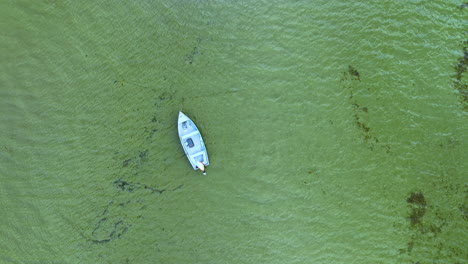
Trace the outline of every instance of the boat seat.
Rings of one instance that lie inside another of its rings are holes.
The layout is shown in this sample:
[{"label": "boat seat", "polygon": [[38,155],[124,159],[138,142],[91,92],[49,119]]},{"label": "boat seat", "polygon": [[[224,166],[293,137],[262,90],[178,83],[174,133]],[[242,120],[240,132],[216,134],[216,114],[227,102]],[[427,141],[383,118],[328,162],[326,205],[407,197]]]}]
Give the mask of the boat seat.
[{"label": "boat seat", "polygon": [[[205,159],[205,151],[201,151],[199,152],[191,155],[191,156],[194,160],[199,161],[204,163],[206,162]],[[200,157],[201,155],[201,159],[196,159],[194,158]]]},{"label": "boat seat", "polygon": [[194,147],[195,144],[194,143],[192,139],[190,138],[189,137],[186,141],[186,145],[190,148]]},{"label": "boat seat", "polygon": [[182,136],[182,139],[185,139],[193,136],[194,135],[199,134],[199,131],[197,130],[195,131],[194,131],[186,135]]},{"label": "boat seat", "polygon": [[182,127],[185,129],[191,128],[191,124],[187,121],[185,121],[182,123]]}]

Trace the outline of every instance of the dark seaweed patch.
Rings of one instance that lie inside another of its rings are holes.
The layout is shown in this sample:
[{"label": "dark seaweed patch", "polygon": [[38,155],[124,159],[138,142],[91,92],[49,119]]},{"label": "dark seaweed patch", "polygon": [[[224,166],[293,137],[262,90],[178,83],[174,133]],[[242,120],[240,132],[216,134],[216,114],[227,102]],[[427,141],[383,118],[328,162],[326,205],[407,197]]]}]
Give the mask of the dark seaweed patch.
[{"label": "dark seaweed patch", "polygon": [[421,225],[422,223],[423,217],[426,212],[426,209],[423,207],[412,208],[409,218],[412,226]]},{"label": "dark seaweed patch", "polygon": [[[466,255],[462,249],[464,245],[454,245],[451,243],[446,244],[444,238],[438,238],[438,235],[444,231],[445,227],[453,223],[455,215],[452,214],[453,210],[451,210],[447,215],[447,210],[430,205],[422,191],[415,191],[410,193],[405,199],[410,209],[408,215],[410,234],[409,242],[406,243],[406,247],[399,250],[400,254],[406,254],[410,255],[417,248],[427,250],[431,250],[432,254],[432,263],[455,263],[453,262],[448,262],[448,257],[461,259]],[[424,263],[414,260],[410,263]]]},{"label": "dark seaweed patch", "polygon": [[412,227],[419,226],[422,224],[423,218],[426,212],[426,202],[424,196],[422,192],[412,192],[408,198],[406,199],[407,203],[411,205],[411,210],[409,216],[410,221]]},{"label": "dark seaweed patch", "polygon": [[341,80],[343,87],[348,91],[349,95],[348,100],[353,109],[354,123],[361,133],[362,137],[364,141],[367,145],[370,150],[374,150],[377,144],[387,153],[391,153],[391,149],[389,145],[385,144],[379,144],[379,139],[375,136],[371,127],[366,120],[367,114],[369,114],[369,107],[363,106],[359,101],[354,94],[357,92],[363,93],[361,92],[366,91],[361,88],[361,74],[354,66],[348,65],[347,71],[344,71]]},{"label": "dark seaweed patch", "polygon": [[354,103],[352,104],[355,109],[358,110],[359,110],[366,113],[368,112],[368,108],[364,106],[365,107],[362,107],[358,104],[356,103]]},{"label": "dark seaweed patch", "polygon": [[350,65],[348,67],[348,72],[351,77],[351,79],[358,80],[360,81],[360,74],[357,70],[357,69]]},{"label": "dark seaweed patch", "polygon": [[110,242],[116,239],[120,239],[128,230],[130,226],[124,223],[124,221],[120,220],[116,222],[108,221],[108,218],[102,218],[99,222],[93,231],[89,240],[91,242],[95,244],[100,244]]},{"label": "dark seaweed patch", "polygon": [[144,132],[147,136],[146,137],[147,140],[151,140],[155,134],[159,131],[157,128],[151,128],[145,127],[144,130],[145,128]]},{"label": "dark seaweed patch", "polygon": [[116,85],[120,86],[124,86],[126,82],[125,80],[113,80],[113,84]]},{"label": "dark seaweed patch", "polygon": [[126,224],[125,220],[119,212],[114,212],[118,208],[115,206],[122,207],[127,205],[131,202],[121,203],[118,204],[111,200],[100,215],[99,219],[95,225],[93,229],[89,235],[85,235],[84,233],[81,233],[82,237],[88,241],[94,244],[102,244],[110,242],[117,239],[121,239],[124,234],[129,230],[130,225]]},{"label": "dark seaweed patch", "polygon": [[161,189],[149,186],[145,184],[141,183],[130,183],[121,179],[119,179],[113,182],[114,186],[115,187],[120,190],[123,191],[133,192],[135,190],[142,189],[149,190],[153,193],[157,193],[161,194],[167,190],[165,189]]},{"label": "dark seaweed patch", "polygon": [[157,193],[161,194],[165,191],[167,190],[165,189],[159,189],[145,185],[143,185],[143,188],[149,190],[153,193]]},{"label": "dark seaweed patch", "polygon": [[436,235],[442,231],[442,227],[448,222],[443,217],[437,214],[435,215],[438,219],[438,223],[427,223],[423,225],[423,219],[427,212],[427,208],[428,208],[426,200],[422,192],[412,192],[406,200],[410,207],[409,219],[412,227],[417,227],[420,233],[424,234],[429,233]]},{"label": "dark seaweed patch", "polygon": [[[115,198],[106,205],[102,212],[98,214],[95,224],[91,226],[93,230],[88,233],[82,232],[81,235],[85,240],[93,244],[103,244],[111,242],[118,239],[122,239],[136,221],[135,219],[139,220],[144,219],[142,214],[137,215],[135,218],[131,219],[127,216],[127,211],[143,210],[147,207],[143,204],[143,198],[139,198],[135,201],[124,199],[125,200]],[[121,191],[130,192],[142,190],[150,191],[152,193],[156,193],[161,194],[167,190],[164,189],[155,188],[142,183],[132,183],[121,179],[114,181],[114,186]],[[166,191],[175,191],[180,189],[185,185],[181,184],[176,187]],[[118,196],[125,197],[122,192]]]},{"label": "dark seaweed patch", "polygon": [[190,53],[185,56],[185,61],[190,64],[192,64],[194,60],[194,57],[199,54],[198,47],[194,47]]},{"label": "dark seaweed patch", "polygon": [[128,231],[128,226],[125,225],[123,221],[118,221],[116,224],[115,222],[112,230],[109,235],[110,239],[112,240],[117,238],[121,238],[122,235]]},{"label": "dark seaweed patch", "polygon": [[144,88],[148,88],[148,86],[142,85],[137,83],[131,82],[124,80],[114,80],[111,82],[115,85],[117,85],[121,87],[127,84],[127,83],[132,85]]},{"label": "dark seaweed patch", "polygon": [[[165,118],[160,116],[160,111],[166,111],[172,107],[167,104],[175,99],[181,99],[176,97],[176,91],[163,91],[154,96],[154,113],[150,118],[149,116],[151,122],[147,124],[144,128],[144,132],[146,136],[146,140],[152,141],[154,136],[156,132],[160,131],[165,128],[172,127],[173,122],[172,118],[170,121],[167,117]],[[173,85],[169,85],[166,89],[171,90]]]},{"label": "dark seaweed patch", "polygon": [[370,137],[368,133],[369,133],[370,129],[365,123],[360,120],[359,116],[355,115],[355,122],[358,127],[365,133],[365,138],[367,141]]},{"label": "dark seaweed patch", "polygon": [[114,186],[119,189],[123,191],[127,191],[131,192],[133,191],[135,187],[134,185],[120,179],[115,181],[114,182]]},{"label": "dark seaweed patch", "polygon": [[199,46],[201,42],[201,38],[197,38],[197,43],[195,47],[184,57],[185,62],[189,63],[187,64],[192,64],[194,61],[195,56],[199,55],[200,54],[198,46]]},{"label": "dark seaweed patch", "polygon": [[148,152],[150,151],[146,150],[139,153],[139,158],[142,160],[146,160],[148,157]]},{"label": "dark seaweed patch", "polygon": [[[463,57],[459,58],[457,63],[455,67],[456,72],[455,76],[454,85],[455,89],[458,91],[461,103],[468,104],[468,85],[464,80],[465,73],[467,72],[468,64],[468,52],[467,47],[463,47]],[[467,106],[468,108],[468,105],[465,105],[465,110]]]},{"label": "dark seaweed patch", "polygon": [[412,192],[410,196],[410,197],[407,198],[407,203],[413,204],[418,206],[422,206],[425,207],[426,205],[425,197],[424,196],[422,192]]},{"label": "dark seaweed patch", "polygon": [[185,185],[181,184],[179,185],[170,191],[175,191],[180,189]]},{"label": "dark seaweed patch", "polygon": [[[367,142],[370,150],[374,150],[374,148],[375,144],[379,143],[379,142],[378,138],[377,138],[370,133],[371,129],[365,122],[361,120],[360,116],[357,114],[354,115],[355,119],[355,123],[357,127],[361,130],[363,137],[364,141]],[[387,145],[387,153],[389,152],[389,148]]]},{"label": "dark seaweed patch", "polygon": [[126,159],[128,160],[124,160],[122,163],[122,166],[125,167],[129,165],[131,163],[132,159]]},{"label": "dark seaweed patch", "polygon": [[[174,94],[175,93],[169,92],[164,92],[158,96],[159,101],[163,101],[170,100],[173,98]],[[158,103],[158,102],[154,104],[156,105],[160,104]]]},{"label": "dark seaweed patch", "polygon": [[409,242],[408,241],[407,248],[407,252],[410,253],[411,253],[411,252],[413,249],[414,245],[414,241],[413,240]]},{"label": "dark seaweed patch", "polygon": [[[131,164],[139,165],[142,163],[147,161],[148,160],[149,150],[145,150],[139,152],[137,157],[129,159],[127,159],[122,162],[122,166],[124,167],[128,167]],[[152,130],[150,136],[156,132],[158,130],[156,129],[155,128],[153,132]],[[147,132],[147,128],[145,128],[145,132]]]},{"label": "dark seaweed patch", "polygon": [[459,206],[458,208],[461,214],[462,218],[462,219],[467,220],[468,220],[468,207],[465,201],[464,203]]}]

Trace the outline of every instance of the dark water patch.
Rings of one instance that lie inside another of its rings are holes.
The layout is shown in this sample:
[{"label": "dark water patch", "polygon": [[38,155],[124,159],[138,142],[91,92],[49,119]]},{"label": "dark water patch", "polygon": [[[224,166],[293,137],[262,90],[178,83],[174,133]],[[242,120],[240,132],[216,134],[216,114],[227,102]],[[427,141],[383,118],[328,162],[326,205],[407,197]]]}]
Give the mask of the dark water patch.
[{"label": "dark water patch", "polygon": [[365,141],[369,149],[373,151],[375,148],[376,144],[380,143],[379,142],[378,138],[372,135],[371,130],[371,129],[367,124],[365,121],[363,121],[358,113],[355,113],[354,118],[354,122],[361,132],[363,140]]},{"label": "dark water patch", "polygon": [[[148,126],[148,127],[153,128],[158,128],[157,126],[162,124],[164,123],[164,119],[160,117],[159,112],[167,110],[169,102],[174,100],[177,99],[175,91],[162,91],[157,94],[154,99],[154,103],[155,111],[151,118],[151,122]],[[171,87],[166,88],[170,90]]]},{"label": "dark water patch", "polygon": [[407,203],[413,204],[418,206],[422,206],[424,207],[427,205],[425,199],[425,198],[422,192],[412,192],[408,198],[406,199]]},{"label": "dark water patch", "polygon": [[407,251],[409,255],[412,251],[414,247],[414,242],[413,240],[407,243],[407,250],[406,253]]},{"label": "dark water patch", "polygon": [[355,123],[361,130],[364,134],[364,138],[367,140],[371,138],[370,134],[369,136],[370,128],[362,121],[361,121],[359,116],[357,115],[355,115]]},{"label": "dark water patch", "polygon": [[112,82],[113,84],[121,87],[122,86],[124,86],[125,82],[124,80],[113,80]]},{"label": "dark water patch", "polygon": [[199,52],[199,47],[201,42],[201,38],[197,38],[196,43],[196,44],[190,52],[184,56],[184,61],[189,64],[192,64],[194,61],[195,57],[201,54],[200,50]]},{"label": "dark water patch", "polygon": [[408,198],[407,197],[406,201],[410,206],[411,210],[410,211],[409,217],[411,224],[412,227],[419,226],[422,224],[423,218],[426,212],[426,203],[425,198],[422,192],[412,192]]},{"label": "dark water patch", "polygon": [[[465,79],[466,71],[467,73],[468,63],[468,49],[466,45],[464,48],[463,46],[463,53],[462,57],[459,58],[455,67],[455,79],[453,84],[455,89],[458,93],[460,102],[463,104],[463,108],[468,111],[468,85]],[[468,43],[464,43],[465,45]]]},{"label": "dark water patch", "polygon": [[359,104],[355,103],[352,104],[355,109],[366,113],[368,112],[368,108],[364,106],[361,107]]},{"label": "dark water patch", "polygon": [[439,143],[438,142],[438,146],[442,148],[453,148],[460,145],[460,143],[458,139],[451,137],[452,138],[443,139],[445,140]]},{"label": "dark water patch", "polygon": [[467,201],[467,197],[465,194],[465,200],[462,204],[461,203],[458,207],[459,210],[461,215],[461,218],[466,221],[467,219],[468,221],[468,208],[467,203],[466,199]]},{"label": "dark water patch", "polygon": [[311,168],[306,172],[311,175],[315,175],[318,174],[319,169],[315,168]]},{"label": "dark water patch", "polygon": [[198,47],[194,47],[190,53],[186,55],[184,60],[189,64],[192,64],[194,60],[194,57],[199,54]]},{"label": "dark water patch", "polygon": [[369,107],[362,104],[355,94],[360,93],[369,89],[363,90],[361,82],[361,75],[359,71],[353,66],[349,65],[347,71],[344,71],[342,76],[340,80],[344,89],[349,93],[348,99],[349,103],[352,107],[354,120],[353,119],[354,123],[361,133],[362,137],[368,148],[372,151],[378,146],[382,150],[387,154],[391,153],[391,147],[387,144],[381,144],[376,136],[375,136],[371,127],[366,120],[370,111]]},{"label": "dark water patch", "polygon": [[[160,131],[165,130],[163,129],[173,128],[174,124],[174,116],[168,115],[167,114],[168,109],[172,109],[174,104],[174,100],[178,101],[179,103],[183,101],[183,98],[176,97],[176,91],[169,91],[159,91],[155,96],[153,100],[154,109],[154,113],[149,117],[149,122],[145,125],[144,130],[145,137],[147,141],[152,141],[155,139],[154,135]],[[171,87],[165,88],[170,90]]]},{"label": "dark water patch", "polygon": [[120,179],[115,181],[114,182],[114,186],[122,191],[127,191],[132,192],[135,188],[135,186],[134,185]]},{"label": "dark water patch", "polygon": [[463,78],[463,74],[467,71],[468,61],[468,54],[467,47],[463,47],[463,53],[462,57],[459,58],[455,68],[456,70],[456,78],[457,80],[461,80]]},{"label": "dark water patch", "polygon": [[92,231],[87,235],[82,233],[82,237],[92,244],[103,244],[111,242],[117,239],[121,239],[131,226],[128,222],[124,213],[129,208],[125,208],[131,203],[131,201],[121,202],[117,202],[113,200],[107,204],[107,205],[99,216],[97,221],[92,228]]},{"label": "dark water patch", "polygon": [[352,79],[360,81],[361,80],[360,78],[360,74],[357,69],[350,65],[348,67],[348,71],[349,75],[351,78]]},{"label": "dark water patch", "polygon": [[144,129],[144,133],[146,136],[146,140],[151,140],[155,134],[160,130],[156,128],[151,128],[145,127]]},{"label": "dark water patch", "polygon": [[149,190],[153,193],[157,193],[161,194],[165,191],[167,190],[165,189],[158,189],[150,186],[144,185],[143,184],[143,188],[147,190]]},{"label": "dark water patch", "polygon": [[[123,238],[133,225],[137,224],[140,220],[144,219],[143,214],[137,212],[140,210],[144,210],[146,206],[143,199],[139,198],[133,201],[125,197],[131,197],[129,196],[119,194],[103,208],[102,212],[98,213],[95,223],[90,226],[90,231],[86,234],[85,232],[81,232],[81,236],[87,241],[93,244],[105,244]],[[167,191],[175,191],[180,189],[185,185],[181,184],[174,188],[168,190],[157,188],[141,183],[134,183],[119,179],[114,182],[114,187],[123,192],[129,192],[148,191],[152,193],[162,194]],[[133,219],[129,217],[133,215]]]},{"label": "dark water patch", "polygon": [[138,155],[141,160],[147,160],[149,151],[147,150],[140,152],[139,155]]},{"label": "dark water patch", "polygon": [[172,100],[175,94],[175,92],[169,92],[165,91],[158,95],[158,100],[155,104],[155,106],[160,106],[160,103],[164,101],[171,100]]},{"label": "dark water patch", "polygon": [[[354,117],[354,122],[356,125],[361,131],[362,132],[364,141],[368,142],[367,143],[373,138],[371,134],[370,133],[370,127],[366,126],[368,125],[360,119],[359,115],[355,114]],[[371,146],[371,149],[373,149],[373,146]],[[377,142],[378,142],[377,138],[376,141]]]},{"label": "dark water patch", "polygon": [[128,231],[128,225],[127,227],[123,221],[119,221],[116,223],[114,223],[113,228],[109,236],[110,236],[111,241],[112,240],[117,238],[121,238],[122,235]]},{"label": "dark water patch", "polygon": [[458,207],[458,211],[459,209],[461,214],[462,219],[466,221],[467,219],[468,221],[468,206],[466,205],[466,201]]},{"label": "dark water patch", "polygon": [[[419,230],[421,234],[429,234],[436,236],[444,230],[445,226],[454,225],[462,225],[468,218],[468,207],[467,209],[468,193],[465,184],[455,183],[453,180],[454,177],[459,177],[457,170],[446,169],[448,170],[443,170],[439,176],[434,178],[433,181],[434,188],[438,190],[444,196],[448,203],[455,201],[460,197],[464,197],[463,201],[449,205],[449,204],[444,205],[447,207],[441,207],[434,209],[432,213],[435,217],[433,217],[433,221],[424,224]],[[451,208],[456,208],[459,210],[454,210]]]},{"label": "dark water patch", "polygon": [[128,159],[125,159],[122,163],[122,167],[127,167],[130,165],[134,165],[138,166],[147,161],[148,159],[149,154],[149,150],[139,151],[136,157]]},{"label": "dark water patch", "polygon": [[184,185],[185,184],[181,184],[179,185],[170,191],[175,191],[181,189]]},{"label": "dark water patch", "polygon": [[111,241],[111,239],[105,239],[99,240],[93,239],[89,239],[89,241],[95,244],[101,244],[106,243]]},{"label": "dark water patch", "polygon": [[127,84],[144,88],[149,88],[148,86],[140,84],[134,82],[130,82],[125,80],[113,80],[112,82],[114,85],[122,87],[123,86]]},{"label": "dark water patch", "polygon": [[124,234],[129,230],[130,225],[125,223],[123,220],[113,221],[111,219],[103,218],[99,220],[97,225],[92,232],[91,236],[88,240],[94,244],[98,244],[107,243],[117,239],[121,239]]},{"label": "dark water patch", "polygon": [[122,191],[128,192],[132,192],[136,190],[140,190],[142,189],[151,191],[151,193],[156,193],[161,194],[167,190],[163,189],[152,187],[142,183],[130,183],[124,180],[120,179],[119,179],[113,182],[114,187]]},{"label": "dark water patch", "polygon": [[[410,210],[408,215],[410,236],[405,248],[399,250],[400,254],[406,254],[411,255],[417,247],[420,252],[423,248],[426,251],[431,252],[431,263],[454,263],[452,262],[448,262],[448,259],[458,259],[463,258],[464,254],[462,249],[464,245],[457,246],[452,244],[450,240],[448,244],[445,238],[439,238],[439,234],[443,233],[446,228],[450,223],[454,223],[454,215],[451,214],[452,210],[447,211],[442,208],[435,208],[428,203],[427,199],[422,191],[414,191],[409,194],[406,200]],[[413,262],[417,262],[417,260],[413,260]]]},{"label": "dark water patch", "polygon": [[122,162],[122,166],[125,167],[127,167],[132,161],[132,159],[129,159],[125,160]]},{"label": "dark water patch", "polygon": [[426,212],[426,208],[424,207],[417,207],[412,209],[410,214],[409,217],[409,218],[411,222],[411,226],[418,226],[422,224],[422,222],[424,215]]}]

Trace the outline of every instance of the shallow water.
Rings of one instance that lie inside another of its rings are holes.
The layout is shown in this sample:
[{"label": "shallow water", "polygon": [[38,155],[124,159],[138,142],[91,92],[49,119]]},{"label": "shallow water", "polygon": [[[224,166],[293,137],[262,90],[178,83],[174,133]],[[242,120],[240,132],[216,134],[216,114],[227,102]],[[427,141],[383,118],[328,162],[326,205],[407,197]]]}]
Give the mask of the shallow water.
[{"label": "shallow water", "polygon": [[[0,263],[465,263],[467,259],[467,212],[466,157],[467,141],[466,4],[456,1],[411,1],[351,3],[347,1],[254,1],[107,1],[97,3],[72,1],[53,2],[19,1],[1,3],[0,126],[0,204],[4,211],[0,221]],[[207,177],[192,170],[177,139],[176,117],[180,109],[193,119],[202,132],[211,159]]]}]

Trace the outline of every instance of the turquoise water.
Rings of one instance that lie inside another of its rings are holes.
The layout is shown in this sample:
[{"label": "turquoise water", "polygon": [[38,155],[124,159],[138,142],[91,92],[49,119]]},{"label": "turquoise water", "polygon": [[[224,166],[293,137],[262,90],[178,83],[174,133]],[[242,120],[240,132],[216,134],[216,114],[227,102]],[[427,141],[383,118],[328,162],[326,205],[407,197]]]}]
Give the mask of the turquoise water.
[{"label": "turquoise water", "polygon": [[[14,1],[1,3],[0,80],[0,207],[0,263],[467,263],[467,214],[467,147],[466,20],[468,9],[458,1],[260,1],[107,1]],[[176,120],[179,109],[192,118],[202,132],[211,159],[207,177],[191,169],[177,138]]]}]

